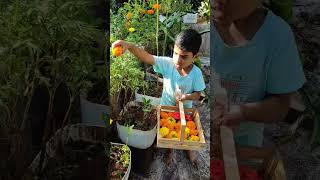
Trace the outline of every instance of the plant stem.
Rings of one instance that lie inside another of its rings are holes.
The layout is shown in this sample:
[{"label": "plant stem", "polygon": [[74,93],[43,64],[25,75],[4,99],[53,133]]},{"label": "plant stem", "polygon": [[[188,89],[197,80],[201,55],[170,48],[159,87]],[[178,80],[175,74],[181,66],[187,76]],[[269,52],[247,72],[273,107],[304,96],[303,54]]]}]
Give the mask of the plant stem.
[{"label": "plant stem", "polygon": [[70,114],[74,99],[74,97],[71,97],[70,100],[68,107],[68,108],[64,117],[64,118],[62,125],[62,129],[66,124],[70,123],[67,121],[71,118],[69,118],[69,114]]},{"label": "plant stem", "polygon": [[35,90],[34,86],[35,80],[33,80],[31,88],[31,91],[29,95],[28,94],[28,98],[26,106],[24,111],[23,120],[21,124],[20,129],[22,132],[25,128],[25,125],[27,120],[30,107],[31,103],[34,93],[34,88]]},{"label": "plant stem", "polygon": [[[156,23],[157,21],[156,26],[157,24],[156,31],[156,42],[157,52],[157,56],[159,56],[159,44],[158,40],[159,30],[159,9],[157,9],[157,16]],[[158,0],[157,0],[157,4],[159,4]]]}]

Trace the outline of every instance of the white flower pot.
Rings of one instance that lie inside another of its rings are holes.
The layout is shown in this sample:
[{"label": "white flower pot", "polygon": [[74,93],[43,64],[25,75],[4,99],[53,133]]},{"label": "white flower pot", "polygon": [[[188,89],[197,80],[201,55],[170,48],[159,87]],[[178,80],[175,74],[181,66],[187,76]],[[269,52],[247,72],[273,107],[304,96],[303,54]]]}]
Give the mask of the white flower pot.
[{"label": "white flower pot", "polygon": [[82,97],[80,97],[81,113],[81,119],[82,123],[89,126],[93,126],[106,127],[106,123],[104,119],[102,118],[104,113],[110,114],[111,110],[111,107],[105,105],[93,103],[89,101]]},{"label": "white flower pot", "polygon": [[[132,154],[130,149],[129,147],[130,153],[130,160],[128,168],[123,178],[121,179],[124,180],[128,180],[129,178],[131,167],[132,161],[131,154]],[[111,142],[111,145],[118,145],[123,146],[126,144],[115,143]]]},{"label": "white flower pot", "polygon": [[155,139],[157,131],[156,124],[153,129],[148,131],[145,131],[134,129],[133,128],[130,134],[128,134],[128,129],[126,126],[120,125],[117,121],[117,127],[118,135],[122,142],[125,143],[127,142],[127,136],[128,138],[128,143],[126,143],[130,146],[141,149],[146,149],[150,147],[153,143]]}]

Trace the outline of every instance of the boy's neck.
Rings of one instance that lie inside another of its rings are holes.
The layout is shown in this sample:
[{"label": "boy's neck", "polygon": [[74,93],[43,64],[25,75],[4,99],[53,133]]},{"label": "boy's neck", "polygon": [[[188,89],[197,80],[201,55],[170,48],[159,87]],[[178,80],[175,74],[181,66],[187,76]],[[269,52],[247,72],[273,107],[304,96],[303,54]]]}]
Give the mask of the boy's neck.
[{"label": "boy's neck", "polygon": [[222,38],[227,45],[234,46],[244,45],[245,44],[253,38],[263,24],[265,20],[266,14],[266,10],[262,8],[257,8],[255,11],[245,18],[240,19],[233,22],[230,25],[227,29],[221,30],[225,32],[219,32],[219,33]]},{"label": "boy's neck", "polygon": [[185,68],[179,69],[177,69],[177,70],[181,76],[187,76],[189,74],[193,67],[193,64],[191,64],[191,65]]}]

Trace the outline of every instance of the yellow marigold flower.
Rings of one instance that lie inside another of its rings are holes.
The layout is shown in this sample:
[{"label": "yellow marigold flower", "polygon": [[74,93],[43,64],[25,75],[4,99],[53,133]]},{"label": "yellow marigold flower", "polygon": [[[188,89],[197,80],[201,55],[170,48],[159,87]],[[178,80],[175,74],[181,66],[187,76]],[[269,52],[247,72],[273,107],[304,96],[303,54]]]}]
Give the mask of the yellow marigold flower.
[{"label": "yellow marigold flower", "polygon": [[130,29],[129,27],[129,32],[134,32],[135,30],[135,28],[131,27]]}]

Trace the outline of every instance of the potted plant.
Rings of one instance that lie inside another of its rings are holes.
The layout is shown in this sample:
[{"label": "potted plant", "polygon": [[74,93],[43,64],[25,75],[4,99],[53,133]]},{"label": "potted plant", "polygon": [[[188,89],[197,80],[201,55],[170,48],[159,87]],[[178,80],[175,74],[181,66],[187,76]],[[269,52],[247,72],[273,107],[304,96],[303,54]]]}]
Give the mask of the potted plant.
[{"label": "potted plant", "polygon": [[121,110],[129,101],[133,100],[134,96],[134,92],[138,89],[144,86],[144,74],[139,65],[138,60],[131,55],[126,53],[121,56],[116,58],[111,56],[110,79],[110,87],[111,103],[112,109],[111,118],[116,120]]},{"label": "potted plant", "polygon": [[[136,173],[143,175],[147,175],[150,169],[150,165],[153,159],[153,145],[156,135],[156,111],[155,106],[152,106],[151,101],[147,99],[143,98],[143,102],[132,101],[127,104],[120,114],[120,117],[117,122],[117,127],[118,135],[122,142],[126,142],[130,147],[133,156],[132,163],[132,170]],[[127,126],[133,127],[130,133],[132,136],[128,136]],[[140,158],[142,156],[145,158]]]},{"label": "potted plant", "polygon": [[109,167],[110,169],[111,167],[109,176],[111,177],[111,180],[116,180],[120,179],[123,180],[127,180],[129,177],[130,172],[131,168],[131,153],[130,149],[127,145],[123,144],[115,143],[111,143],[110,154],[110,160],[108,168]]},{"label": "potted plant", "polygon": [[142,149],[146,149],[150,147],[153,143],[156,135],[156,108],[151,104],[151,100],[143,98],[143,102],[132,101],[127,104],[121,112],[119,116],[120,116],[117,122],[117,126],[118,134],[123,143],[126,139],[127,135],[126,126],[133,124],[134,128],[132,131],[132,136],[129,137],[128,141],[128,145],[137,148]]}]

